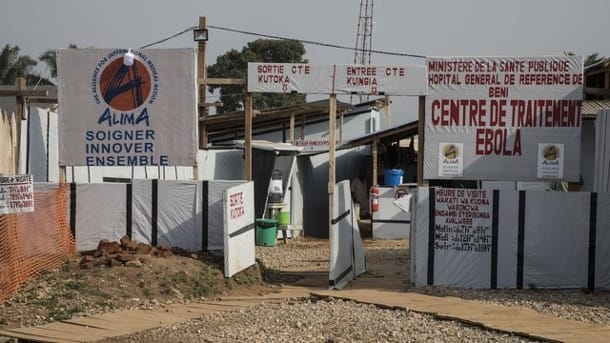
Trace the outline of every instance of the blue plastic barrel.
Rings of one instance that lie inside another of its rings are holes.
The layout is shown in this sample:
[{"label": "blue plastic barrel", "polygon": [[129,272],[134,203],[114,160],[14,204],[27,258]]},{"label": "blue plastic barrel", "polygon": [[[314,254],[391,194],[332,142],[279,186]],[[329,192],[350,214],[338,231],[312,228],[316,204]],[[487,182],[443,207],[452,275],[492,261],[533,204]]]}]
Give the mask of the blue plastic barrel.
[{"label": "blue plastic barrel", "polygon": [[403,174],[403,170],[399,169],[385,169],[384,172],[384,180],[385,185],[390,186],[396,186],[402,184]]}]

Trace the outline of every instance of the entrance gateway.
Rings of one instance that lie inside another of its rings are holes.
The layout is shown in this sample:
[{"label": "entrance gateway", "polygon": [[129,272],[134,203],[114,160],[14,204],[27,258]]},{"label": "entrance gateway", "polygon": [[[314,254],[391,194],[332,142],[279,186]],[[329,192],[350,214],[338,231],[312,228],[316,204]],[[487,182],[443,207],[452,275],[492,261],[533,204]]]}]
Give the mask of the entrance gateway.
[{"label": "entrance gateway", "polygon": [[[333,288],[341,288],[358,275],[365,271],[363,250],[356,222],[345,218],[351,217],[354,213],[349,192],[343,192],[344,184],[335,184],[336,112],[336,96],[358,94],[381,95],[407,95],[424,97],[427,93],[427,69],[422,66],[399,66],[395,65],[379,66],[347,65],[319,65],[280,63],[249,63],[247,89],[249,94],[255,92],[323,94],[329,94],[329,170],[328,191],[329,217],[328,224],[331,249],[331,256],[329,276],[329,286]],[[246,130],[246,168],[251,170],[251,150],[251,131]],[[246,112],[246,127],[251,127],[252,110],[251,102],[247,101]],[[343,235],[347,235],[352,238],[343,240]],[[377,161],[372,161],[375,169]],[[347,242],[350,244],[339,244],[339,242]]]}]

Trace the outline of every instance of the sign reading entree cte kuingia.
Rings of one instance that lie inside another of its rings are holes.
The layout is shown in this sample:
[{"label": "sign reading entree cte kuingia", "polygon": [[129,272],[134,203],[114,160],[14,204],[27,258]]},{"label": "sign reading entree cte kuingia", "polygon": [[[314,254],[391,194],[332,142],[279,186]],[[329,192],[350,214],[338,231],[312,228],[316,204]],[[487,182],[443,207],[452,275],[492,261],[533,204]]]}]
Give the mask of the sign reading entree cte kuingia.
[{"label": "sign reading entree cte kuingia", "polygon": [[425,95],[427,91],[426,67],[422,66],[387,65],[383,66],[359,65],[314,65],[298,63],[248,63],[248,92],[288,93],[331,94],[361,94],[384,95]]},{"label": "sign reading entree cte kuingia", "polygon": [[[554,57],[432,57],[427,59],[429,95],[426,99],[425,132],[424,179],[444,178],[535,181],[543,179],[561,179],[567,181],[578,181],[580,173],[581,117],[583,77],[582,57],[573,56],[558,56]],[[542,148],[553,152],[548,159],[539,159]],[[458,173],[448,173],[449,168],[459,163],[462,167]]]},{"label": "sign reading entree cte kuingia", "polygon": [[0,175],[0,214],[21,213],[34,211],[34,203],[33,176],[30,174],[26,174],[22,175]]},{"label": "sign reading entree cte kuingia", "polygon": [[[196,160],[197,142],[196,130],[197,126],[195,83],[195,54],[193,49],[154,49],[138,50],[116,49],[69,49],[58,52],[59,100],[60,105],[59,126],[59,151],[60,165],[87,166],[193,166]],[[132,59],[124,58],[128,53],[134,54]]]}]

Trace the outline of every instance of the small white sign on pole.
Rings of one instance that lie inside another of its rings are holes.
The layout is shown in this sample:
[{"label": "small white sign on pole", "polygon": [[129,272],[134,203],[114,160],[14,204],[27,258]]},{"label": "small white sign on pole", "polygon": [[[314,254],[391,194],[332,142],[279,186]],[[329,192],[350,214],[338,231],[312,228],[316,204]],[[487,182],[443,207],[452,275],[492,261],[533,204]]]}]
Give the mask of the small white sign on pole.
[{"label": "small white sign on pole", "polygon": [[21,213],[34,211],[34,202],[33,177],[30,173],[23,175],[8,175],[0,176],[0,214]]}]

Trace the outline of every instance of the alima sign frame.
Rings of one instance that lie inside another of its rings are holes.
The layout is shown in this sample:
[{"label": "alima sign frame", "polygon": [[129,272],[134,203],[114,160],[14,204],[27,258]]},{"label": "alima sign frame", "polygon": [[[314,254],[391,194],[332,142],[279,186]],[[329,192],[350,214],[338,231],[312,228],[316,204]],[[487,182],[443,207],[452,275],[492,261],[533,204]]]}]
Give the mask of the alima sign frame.
[{"label": "alima sign frame", "polygon": [[195,53],[193,49],[157,49],[134,51],[123,49],[68,49],[59,51],[58,58],[60,120],[59,127],[60,165],[85,166],[193,166],[196,160],[197,138],[195,79]]}]

